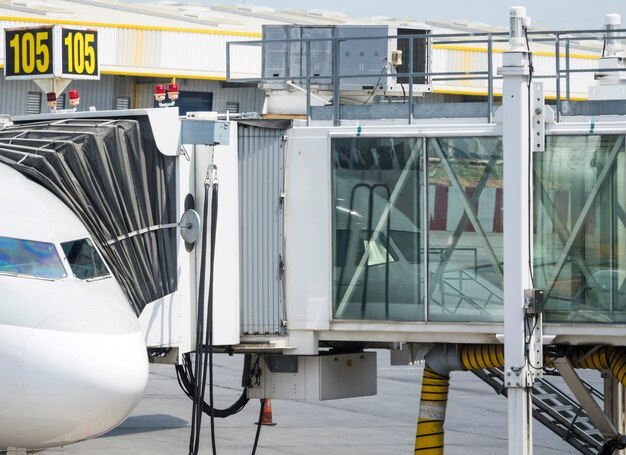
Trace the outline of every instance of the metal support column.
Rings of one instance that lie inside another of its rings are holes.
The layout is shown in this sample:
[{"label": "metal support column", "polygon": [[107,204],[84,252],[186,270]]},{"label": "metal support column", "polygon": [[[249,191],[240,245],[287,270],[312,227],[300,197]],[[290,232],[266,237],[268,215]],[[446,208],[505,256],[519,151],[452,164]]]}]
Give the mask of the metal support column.
[{"label": "metal support column", "polygon": [[598,429],[605,438],[613,439],[617,437],[618,433],[611,421],[580,379],[576,373],[570,361],[565,357],[561,357],[552,360],[555,366],[563,379],[589,417],[594,426]]},{"label": "metal support column", "polygon": [[503,159],[505,163],[503,183],[504,237],[504,323],[505,383],[508,395],[508,455],[532,455],[532,418],[530,390],[535,372],[530,367],[526,349],[532,350],[527,343],[534,341],[535,337],[526,337],[525,332],[526,321],[524,291],[532,288],[531,270],[532,264],[531,259],[532,233],[529,228],[531,216],[531,193],[530,189],[531,175],[529,91],[530,67],[525,35],[525,28],[528,22],[524,7],[512,7],[510,14],[510,51],[503,54],[503,67],[498,70],[503,77]]},{"label": "metal support column", "polygon": [[340,126],[340,120],[341,111],[340,102],[340,46],[341,40],[335,37],[333,40],[333,75],[332,79],[333,83],[333,106],[334,110],[333,119],[333,126]]},{"label": "metal support column", "polygon": [[[626,434],[625,408],[626,402],[626,394],[624,394],[624,387],[620,381],[609,371],[603,372],[604,384],[604,411],[619,434]],[[623,455],[626,451],[626,450],[620,450],[618,454]]]},{"label": "metal support column", "polygon": [[488,66],[487,70],[488,76],[487,75],[488,92],[487,96],[488,114],[487,119],[489,123],[493,123],[493,38],[491,33],[488,36],[488,50],[487,48]]},{"label": "metal support column", "polygon": [[414,47],[413,49],[414,41],[414,37],[410,36],[409,39],[409,77],[408,100],[408,124],[411,125],[413,124],[413,116],[414,102],[413,98],[414,86],[413,87],[414,81],[413,75],[414,69],[414,61],[413,63],[414,55]]}]

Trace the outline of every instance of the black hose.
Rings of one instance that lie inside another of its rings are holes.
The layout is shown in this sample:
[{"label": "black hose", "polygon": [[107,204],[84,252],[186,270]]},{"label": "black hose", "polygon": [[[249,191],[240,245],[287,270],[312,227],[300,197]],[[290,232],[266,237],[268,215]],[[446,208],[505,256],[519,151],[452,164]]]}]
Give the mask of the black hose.
[{"label": "black hose", "polygon": [[[184,393],[193,401],[196,399],[193,391],[195,379],[191,370],[191,362],[189,354],[184,354],[183,361],[188,365],[176,365],[177,378],[180,386]],[[249,400],[247,396],[245,388],[240,397],[230,406],[223,409],[213,408],[214,417],[219,418],[226,418],[236,414],[242,410],[245,407]],[[202,409],[205,414],[210,415],[211,411],[211,406],[203,400]]]},{"label": "black hose", "polygon": [[264,407],[265,403],[265,399],[261,399],[260,402],[260,408],[259,417],[257,422],[257,426],[254,443],[251,455],[255,455],[257,447],[260,434],[260,430],[262,425],[262,420]]},{"label": "black hose", "polygon": [[[207,180],[205,184],[204,217],[202,236],[201,263],[200,267],[196,333],[195,368],[192,367],[191,354],[187,353],[183,355],[182,365],[176,365],[177,378],[179,385],[184,392],[193,402],[191,429],[189,447],[189,455],[198,455],[202,415],[206,413],[210,416],[212,453],[216,455],[215,418],[225,418],[242,410],[249,400],[245,388],[237,401],[226,409],[214,409],[213,353],[213,301],[215,245],[217,226],[218,200],[218,186],[217,181],[213,186],[211,194],[211,228],[210,232],[209,277],[207,309],[205,319],[204,303],[207,248],[207,222],[210,184]],[[261,400],[261,407],[252,454],[256,453],[259,437],[265,400]],[[209,404],[205,400],[207,371],[209,378]],[[204,347],[202,341],[204,333]]]},{"label": "black hose", "polygon": [[215,420],[214,397],[213,364],[213,303],[214,271],[215,245],[217,226],[218,200],[218,185],[216,181],[213,189],[211,205],[211,238],[210,263],[208,301],[207,318],[207,330],[206,339],[208,347],[209,385],[209,410],[211,429],[211,439],[213,454],[216,455]]},{"label": "black hose", "polygon": [[[203,208],[204,218],[202,233],[201,264],[200,263],[199,286],[197,304],[197,313],[195,359],[195,378],[204,378],[206,375],[204,365],[201,360],[202,356],[202,340],[204,332],[204,303],[206,267],[207,234],[208,226],[207,220],[208,214],[208,206],[209,184],[205,182],[204,204]],[[193,394],[192,419],[189,446],[189,455],[197,455],[199,448],[199,438],[201,426],[202,414],[202,407],[199,403],[204,403],[204,391],[205,393],[204,381],[193,380],[192,376]]]}]

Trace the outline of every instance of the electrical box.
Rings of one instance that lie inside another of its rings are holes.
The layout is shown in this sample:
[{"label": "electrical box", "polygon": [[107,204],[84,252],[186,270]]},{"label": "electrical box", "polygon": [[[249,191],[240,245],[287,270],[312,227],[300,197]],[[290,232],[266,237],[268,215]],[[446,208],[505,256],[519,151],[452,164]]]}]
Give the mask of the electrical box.
[{"label": "electrical box", "polygon": [[[303,87],[306,83],[307,74],[312,77],[311,86],[317,90],[332,90],[332,75],[337,70],[341,76],[351,76],[340,78],[340,91],[400,91],[409,80],[408,75],[398,77],[398,73],[428,73],[430,55],[427,36],[429,29],[407,28],[397,28],[384,25],[346,25],[324,26],[284,25],[263,25],[263,33],[263,67],[261,88],[279,90],[288,88],[287,78],[293,83]],[[429,91],[431,79],[421,74],[413,78],[414,92]],[[334,45],[336,45],[339,55],[334,59]],[[411,68],[409,59],[411,54],[413,63]]]},{"label": "electrical box", "polygon": [[315,356],[290,356],[274,355],[252,356],[250,364],[251,368],[252,384],[247,388],[248,398],[265,398],[307,400],[324,400],[375,395],[377,391],[376,352],[362,352],[347,354],[331,354]]},{"label": "electrical box", "polygon": [[[263,25],[263,40],[269,41],[263,44],[262,53],[262,72],[263,78],[277,78],[288,77],[290,74],[290,59],[292,52],[292,44],[287,42],[270,42],[276,40],[299,38],[299,36],[292,37],[292,26],[287,25],[271,26]],[[261,84],[264,89],[278,89],[286,87],[286,81],[282,80],[277,80],[276,82],[270,81]]]},{"label": "electrical box", "polygon": [[[307,65],[310,65],[310,75],[314,77],[323,76],[329,76],[329,79],[315,79],[311,81],[312,85],[326,89],[331,89],[332,79],[332,48],[333,26],[269,25],[263,25],[263,40],[303,40],[299,41],[268,42],[263,45],[262,57],[263,61],[263,75],[264,79],[290,77],[294,83],[305,86],[306,80],[298,78],[307,74]],[[266,81],[262,83],[262,88],[269,89],[283,89],[287,87],[286,79],[274,81]],[[309,50],[311,55],[310,62],[307,62],[307,54]],[[306,40],[311,40],[308,45]]]},{"label": "electrical box", "polygon": [[190,118],[181,119],[181,144],[208,145],[229,145],[229,122],[221,121]]}]

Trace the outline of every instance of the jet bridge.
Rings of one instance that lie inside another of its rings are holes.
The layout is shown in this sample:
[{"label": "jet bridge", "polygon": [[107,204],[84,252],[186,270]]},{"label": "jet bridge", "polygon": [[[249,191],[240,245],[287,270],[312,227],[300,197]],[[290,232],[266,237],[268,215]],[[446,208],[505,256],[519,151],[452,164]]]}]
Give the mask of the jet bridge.
[{"label": "jet bridge", "polygon": [[[195,113],[179,119],[176,109],[75,113],[17,118],[0,133],[0,160],[35,179],[72,207],[90,229],[136,310],[154,361],[179,362],[190,352],[203,353],[207,348],[246,355],[244,382],[249,398],[330,399],[376,393],[375,356],[368,348],[390,348],[396,361],[415,362],[429,352],[422,390],[422,408],[446,415],[437,391],[446,390],[450,370],[491,370],[482,376],[498,379],[507,390],[510,404],[510,453],[526,453],[528,438],[518,441],[517,428],[528,437],[531,387],[541,378],[544,365],[556,367],[575,384],[574,367],[610,370],[616,378],[606,393],[614,394],[626,376],[623,350],[626,345],[626,196],[622,190],[626,181],[626,112],[623,105],[604,100],[576,102],[561,100],[559,68],[555,80],[556,102],[547,103],[545,87],[530,78],[530,50],[534,44],[519,8],[515,10],[510,52],[502,60],[503,105],[493,98],[494,64],[469,76],[488,80],[488,100],[482,103],[428,105],[402,96],[371,105],[342,105],[338,84],[334,84],[333,105],[313,107],[308,99],[304,117],[274,119],[247,115],[219,122],[215,113]],[[214,243],[200,228],[212,224],[205,196],[216,183],[219,174],[217,230]],[[599,441],[619,442],[619,433],[596,408],[588,414],[602,430]],[[214,248],[213,280],[206,278],[202,245]],[[437,76],[426,68],[417,74],[409,63],[408,71],[394,76],[423,79]],[[213,343],[201,341],[209,330],[195,324],[207,314]],[[603,95],[622,83],[619,76],[603,81]],[[428,434],[431,420],[421,415],[418,436]],[[488,35],[483,43],[490,56],[496,36]],[[409,51],[420,36],[404,35]],[[576,37],[559,31],[554,41]],[[594,37],[603,41],[608,31],[599,31]],[[309,87],[313,76],[299,74]],[[213,306],[203,304],[212,294]]]},{"label": "jet bridge", "polygon": [[[503,205],[504,166],[501,117],[491,124],[481,117],[478,105],[474,117],[443,120],[416,119],[411,126],[365,119],[344,119],[338,128],[322,120],[306,126],[304,120],[276,133],[257,126],[239,126],[241,155],[255,152],[277,167],[263,169],[275,182],[269,193],[252,205],[259,215],[244,214],[256,228],[243,238],[247,268],[276,270],[266,275],[264,287],[274,286],[277,294],[244,292],[257,298],[242,298],[243,313],[257,311],[270,319],[242,326],[243,341],[263,338],[284,349],[310,354],[317,354],[321,341],[386,342],[496,342],[503,329],[503,230],[506,217]],[[558,124],[551,113],[546,124],[545,151],[535,153],[533,171],[534,286],[544,290],[544,334],[561,344],[609,343],[622,346],[626,339],[619,328],[626,316],[623,298],[626,274],[626,251],[621,247],[626,230],[621,186],[626,120],[615,116],[564,116]],[[272,258],[252,252],[271,241],[283,245]],[[259,186],[268,181],[258,174],[257,162],[242,163],[242,172],[255,165]],[[263,137],[263,145],[244,142],[249,136]],[[247,236],[267,237],[255,245]],[[275,151],[276,161],[269,157],[270,149]],[[260,194],[260,187],[249,192]]]},{"label": "jet bridge", "polygon": [[[529,453],[531,390],[551,390],[542,380],[544,364],[558,368],[599,433],[575,425],[576,418],[565,416],[552,427],[567,439],[572,432],[582,451],[623,445],[618,433],[624,418],[612,411],[613,423],[596,405],[585,385],[580,386],[573,368],[594,368],[613,371],[616,380],[605,384],[610,397],[622,388],[624,330],[626,275],[624,198],[622,189],[626,110],[608,98],[623,93],[623,61],[618,20],[610,14],[604,32],[530,32],[522,7],[511,9],[510,51],[498,57],[499,77],[495,77],[493,50],[504,37],[491,35],[467,37],[487,50],[487,68],[461,73],[408,72],[401,76],[485,80],[486,103],[426,104],[407,97],[372,92],[363,105],[346,105],[336,82],[332,105],[318,106],[306,99],[306,109],[295,105],[292,112],[306,112],[264,148],[276,150],[283,160],[265,213],[278,215],[280,254],[274,256],[268,283],[284,292],[278,301],[256,292],[253,299],[242,298],[242,312],[269,315],[269,323],[242,327],[242,349],[262,348],[291,358],[382,346],[394,350],[396,360],[417,361],[431,347],[422,387],[422,409],[417,430],[417,449],[442,454],[445,405],[450,370],[502,369],[501,383],[509,395],[509,453]],[[597,83],[588,88],[593,101],[571,102],[571,88],[595,70],[573,66],[571,44],[579,38],[587,51],[593,52],[592,39],[603,43],[596,54],[601,71]],[[538,74],[532,62],[533,50],[553,41],[556,72]],[[274,379],[273,393],[281,397],[280,378],[293,371],[272,367],[267,358],[262,370]],[[541,398],[547,393],[536,392],[544,424],[560,405]],[[310,89],[317,75],[298,75]],[[334,80],[353,75],[335,66]],[[343,43],[334,41],[332,55],[340,55]],[[562,43],[566,43],[565,68],[561,67]],[[502,90],[502,101],[494,98],[494,85]],[[301,48],[310,47],[315,39],[302,39]],[[264,136],[261,127],[256,125],[253,135]],[[256,228],[270,237],[262,221]],[[431,34],[428,42],[437,44],[438,36]],[[480,377],[497,377],[494,371]]]}]

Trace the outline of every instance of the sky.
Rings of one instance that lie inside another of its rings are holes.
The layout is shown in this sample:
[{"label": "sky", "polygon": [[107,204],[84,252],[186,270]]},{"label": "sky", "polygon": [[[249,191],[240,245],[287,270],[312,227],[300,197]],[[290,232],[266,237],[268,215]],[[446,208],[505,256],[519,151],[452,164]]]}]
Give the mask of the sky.
[{"label": "sky", "polygon": [[244,3],[270,7],[280,10],[291,8],[310,9],[322,9],[342,12],[352,17],[386,16],[391,17],[407,17],[421,21],[438,18],[451,20],[461,19],[488,24],[494,26],[508,27],[508,15],[510,6],[525,6],[533,26],[554,30],[583,29],[598,29],[603,28],[605,13],[620,13],[622,17],[622,26],[626,29],[626,0],[617,1],[601,0],[523,0],[519,1],[485,0],[362,0],[352,1],[340,0],[192,0],[206,4],[224,3],[233,5]]}]

